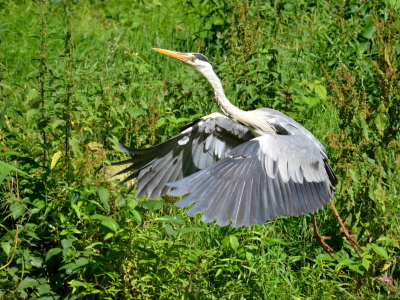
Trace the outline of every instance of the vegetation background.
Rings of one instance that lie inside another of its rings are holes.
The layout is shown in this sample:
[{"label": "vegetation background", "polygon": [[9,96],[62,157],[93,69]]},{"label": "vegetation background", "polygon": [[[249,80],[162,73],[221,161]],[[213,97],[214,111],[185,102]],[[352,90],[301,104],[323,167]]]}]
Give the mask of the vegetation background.
[{"label": "vegetation background", "polygon": [[[99,1],[52,0],[48,1],[0,0],[0,220],[0,299],[383,299],[399,299],[400,169],[400,91],[398,66],[400,58],[400,1],[320,0],[255,1],[237,0]],[[199,216],[188,216],[172,204],[177,200],[170,197],[155,200],[137,199],[123,187],[105,179],[106,166],[127,158],[118,148],[118,142],[139,148],[148,147],[173,135],[182,124],[203,115],[217,111],[210,86],[199,74],[173,60],[151,51],[152,47],[188,52],[201,52],[207,56],[222,79],[229,99],[244,110],[270,106],[290,115],[316,135],[325,146],[340,180],[334,200],[351,231],[363,247],[362,258],[358,258],[341,234],[333,212],[328,207],[317,214],[321,233],[333,238],[327,242],[336,250],[332,259],[315,242],[309,214],[296,218],[282,217],[262,225],[236,229],[201,223]]]}]

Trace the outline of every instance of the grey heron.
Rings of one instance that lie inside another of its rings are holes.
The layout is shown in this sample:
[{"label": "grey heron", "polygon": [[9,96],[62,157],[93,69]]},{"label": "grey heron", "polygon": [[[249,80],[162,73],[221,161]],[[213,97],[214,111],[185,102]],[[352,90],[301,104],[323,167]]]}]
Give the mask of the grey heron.
[{"label": "grey heron", "polygon": [[312,214],[316,239],[329,254],[333,251],[324,241],[325,237],[319,235],[314,214],[328,203],[332,206],[346,237],[359,255],[358,244],[347,231],[332,201],[338,179],[330,166],[323,146],[308,130],[288,116],[274,109],[264,108],[248,111],[244,111],[233,105],[226,97],[220,80],[207,58],[200,53],[185,53],[155,48],[154,50],[176,59],[201,73],[208,81],[214,90],[216,102],[223,113],[213,113],[198,119],[182,127],[180,133],[164,142],[147,149],[133,149],[120,144],[123,151],[134,156],[130,159],[116,164],[133,164],[117,174],[131,172],[124,182],[137,179],[137,199],[146,196],[150,199],[166,195],[177,196],[190,194],[175,204],[179,207],[195,204],[186,212],[191,215],[205,212],[201,221],[208,222],[216,221],[216,225],[239,227],[265,223],[280,216],[297,216],[303,214]]}]

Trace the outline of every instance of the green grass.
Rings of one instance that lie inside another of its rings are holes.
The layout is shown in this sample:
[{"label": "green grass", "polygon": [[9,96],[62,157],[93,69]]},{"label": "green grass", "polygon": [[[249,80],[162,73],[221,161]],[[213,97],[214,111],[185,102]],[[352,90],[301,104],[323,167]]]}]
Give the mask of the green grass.
[{"label": "green grass", "polygon": [[[398,177],[400,168],[400,90],[398,73],[400,46],[398,13],[400,8],[397,1],[275,1],[124,1],[0,1],[0,143],[1,147],[0,184],[1,197],[0,216],[0,299],[392,299],[398,299],[400,210]],[[321,234],[333,237],[328,242],[335,250],[334,260],[327,256],[314,240],[310,216],[282,217],[262,225],[236,229],[201,223],[200,216],[189,216],[174,206],[176,199],[167,196],[156,200],[136,199],[126,189],[104,179],[103,168],[128,157],[117,148],[118,142],[141,148],[148,147],[176,134],[177,128],[196,117],[218,111],[211,88],[201,75],[169,58],[152,51],[152,47],[206,54],[223,81],[228,98],[243,109],[272,107],[290,115],[316,135],[326,147],[340,182],[334,199],[342,216],[363,247],[361,260],[340,233],[336,218],[329,207],[317,214]],[[382,283],[384,273],[394,279]]]}]

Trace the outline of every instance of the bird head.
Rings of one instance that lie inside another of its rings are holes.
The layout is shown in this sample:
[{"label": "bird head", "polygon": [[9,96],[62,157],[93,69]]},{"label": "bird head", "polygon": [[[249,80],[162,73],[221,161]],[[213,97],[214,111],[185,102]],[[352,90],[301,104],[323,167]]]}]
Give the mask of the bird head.
[{"label": "bird head", "polygon": [[198,53],[183,53],[169,50],[154,48],[152,49],[163,54],[174,58],[187,65],[197,70],[202,73],[206,70],[210,68],[212,69],[212,67],[210,63],[206,57],[202,54]]}]

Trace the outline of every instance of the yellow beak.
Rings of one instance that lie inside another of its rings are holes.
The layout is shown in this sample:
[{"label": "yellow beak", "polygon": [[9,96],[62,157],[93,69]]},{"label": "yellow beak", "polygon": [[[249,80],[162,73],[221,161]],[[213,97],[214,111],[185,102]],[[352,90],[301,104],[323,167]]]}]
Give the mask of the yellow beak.
[{"label": "yellow beak", "polygon": [[156,48],[151,48],[154,50],[165,55],[172,57],[184,63],[189,61],[190,60],[188,56],[184,53],[182,53],[174,51],[162,49]]}]

